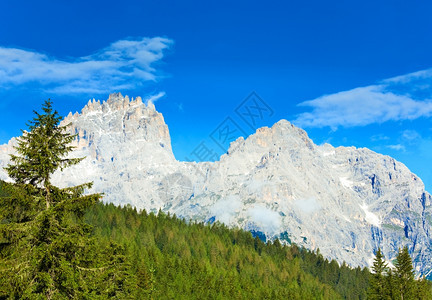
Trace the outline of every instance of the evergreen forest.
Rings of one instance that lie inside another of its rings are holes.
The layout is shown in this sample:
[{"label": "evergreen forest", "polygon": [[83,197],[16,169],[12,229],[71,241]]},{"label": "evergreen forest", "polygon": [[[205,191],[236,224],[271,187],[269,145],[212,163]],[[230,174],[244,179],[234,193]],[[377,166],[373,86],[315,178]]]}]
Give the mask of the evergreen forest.
[{"label": "evergreen forest", "polygon": [[52,101],[46,100],[41,113],[35,112],[35,117],[18,140],[17,154],[11,156],[11,162],[6,169],[13,183],[0,182],[0,299],[371,299],[432,299],[431,284],[427,279],[416,279],[407,247],[400,250],[394,268],[390,268],[379,250],[376,255],[372,269],[353,267],[324,258],[319,251],[314,252],[294,245],[281,244],[279,240],[264,242],[250,233],[238,228],[230,228],[218,222],[211,224],[191,222],[160,211],[156,214],[128,206],[120,207],[102,202],[102,195],[86,193],[92,184],[88,183],[73,187],[59,188],[50,183],[53,172],[80,163],[80,158],[69,159],[67,154],[74,149],[68,145],[76,137],[59,125],[61,118],[52,107]]}]

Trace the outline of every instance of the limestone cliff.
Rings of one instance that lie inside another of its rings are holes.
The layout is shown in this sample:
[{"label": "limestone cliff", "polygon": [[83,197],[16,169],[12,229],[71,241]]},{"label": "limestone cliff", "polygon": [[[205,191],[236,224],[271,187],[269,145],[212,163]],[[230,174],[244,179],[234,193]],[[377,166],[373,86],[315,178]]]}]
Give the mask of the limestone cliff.
[{"label": "limestone cliff", "polygon": [[[311,249],[319,249],[324,256],[346,262],[353,266],[369,266],[379,246],[389,260],[394,259],[399,247],[408,246],[418,273],[430,275],[432,268],[432,216],[431,195],[425,191],[422,181],[404,165],[390,157],[379,154],[365,148],[343,147],[335,148],[327,144],[319,146],[314,144],[304,131],[283,120],[268,128],[261,128],[246,139],[241,137],[232,143],[228,152],[215,162],[180,162],[175,159],[172,152],[168,128],[161,114],[156,111],[152,103],[144,104],[140,98],[130,99],[119,94],[112,94],[106,102],[89,101],[80,114],[70,114],[62,121],[63,125],[70,124],[70,131],[78,136],[73,144],[78,148],[71,154],[76,157],[87,156],[81,164],[55,176],[55,182],[60,185],[76,184],[88,181],[94,181],[94,190],[105,193],[104,201],[122,205],[128,204],[154,211],[161,209],[189,219],[208,222],[220,221],[232,226],[239,226],[267,238],[278,238],[287,242],[293,242]],[[14,139],[6,145],[0,146],[0,166],[5,166],[13,149]],[[0,179],[8,179],[5,171],[0,169]]]}]

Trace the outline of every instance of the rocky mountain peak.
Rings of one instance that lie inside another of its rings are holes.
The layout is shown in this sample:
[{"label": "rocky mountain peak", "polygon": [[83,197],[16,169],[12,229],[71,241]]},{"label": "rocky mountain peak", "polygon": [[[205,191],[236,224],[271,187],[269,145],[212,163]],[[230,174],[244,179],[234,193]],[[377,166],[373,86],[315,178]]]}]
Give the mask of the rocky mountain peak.
[{"label": "rocky mountain peak", "polygon": [[153,148],[156,152],[161,152],[173,158],[169,131],[162,115],[154,109],[154,104],[146,106],[141,97],[131,99],[127,96],[123,96],[119,93],[115,93],[110,95],[106,101],[94,100],[89,100],[87,104],[81,111],[81,113],[69,114],[60,124],[65,125],[70,124],[69,131],[77,136],[74,144],[79,150],[83,148],[89,148],[92,157],[98,159],[104,159],[104,153],[98,148],[103,148],[105,143],[114,145],[114,149],[121,145],[125,146],[125,142],[130,149],[128,150],[136,149],[140,145],[149,148]]},{"label": "rocky mountain peak", "polygon": [[[376,153],[366,148],[338,147],[314,144],[305,131],[283,119],[270,127],[263,127],[245,139],[241,137],[232,142],[227,153],[218,162],[179,162],[173,156],[168,128],[162,115],[156,111],[152,103],[145,104],[141,98],[132,99],[117,93],[111,95],[106,101],[92,100],[78,113],[68,115],[61,124],[70,124],[70,132],[77,135],[74,145],[78,147],[71,155],[78,157],[87,156],[80,164],[54,176],[53,182],[61,186],[74,185],[89,181],[94,181],[94,190],[105,194],[104,201],[122,205],[127,204],[155,212],[161,209],[189,220],[204,222],[218,221],[249,230],[267,239],[277,238],[288,243],[294,242],[310,249],[319,249],[324,256],[346,262],[353,266],[370,266],[375,251],[380,248],[389,260],[394,259],[399,248],[408,245],[417,273],[430,275],[432,270],[432,198],[419,178],[404,165],[390,157]],[[0,148],[0,166],[6,166],[13,142]],[[0,179],[7,180],[7,174],[0,169]]]},{"label": "rocky mountain peak", "polygon": [[[108,98],[107,102],[109,103],[118,102],[123,102],[125,100],[125,96],[124,98],[123,95],[119,92],[115,93],[111,93]],[[127,99],[130,99],[128,98],[130,97],[126,96]]]},{"label": "rocky mountain peak", "polygon": [[96,112],[110,113],[118,111],[122,111],[127,110],[131,108],[146,108],[151,111],[155,111],[154,103],[150,103],[146,106],[141,97],[138,97],[130,99],[129,96],[124,96],[120,93],[114,93],[109,95],[109,98],[105,101],[95,100],[94,98],[89,100],[87,104],[83,108],[80,113],[76,112],[75,114],[69,113],[67,117],[65,118],[65,122],[70,121],[74,117],[78,117],[81,113],[81,115],[90,114]]},{"label": "rocky mountain peak", "polygon": [[[297,127],[288,121],[286,120],[281,120],[270,127],[262,127],[257,129],[256,132],[245,139],[241,137],[231,143],[226,155],[222,156],[221,160],[226,160],[230,157],[235,156],[236,160],[240,156],[245,155],[245,151],[249,155],[254,153],[261,158],[260,154],[269,152],[276,153],[296,149],[296,151],[315,151],[315,145],[304,130]],[[255,158],[249,157],[249,160],[256,161],[258,157]]]}]

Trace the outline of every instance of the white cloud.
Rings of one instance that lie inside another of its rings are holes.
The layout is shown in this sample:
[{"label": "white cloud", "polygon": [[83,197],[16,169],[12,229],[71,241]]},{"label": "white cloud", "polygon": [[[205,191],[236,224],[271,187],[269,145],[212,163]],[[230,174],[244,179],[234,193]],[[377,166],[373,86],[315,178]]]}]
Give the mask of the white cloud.
[{"label": "white cloud", "polygon": [[89,93],[96,94],[138,87],[147,81],[156,81],[159,74],[153,65],[163,58],[164,51],[172,45],[173,41],[166,38],[157,37],[153,38],[143,38],[132,40],[120,40],[93,54],[70,60],[61,60],[38,52],[13,48],[0,47],[0,87],[7,88],[32,83],[38,83],[45,90],[56,93]]},{"label": "white cloud", "polygon": [[379,141],[383,141],[391,139],[389,137],[382,134],[376,134],[378,135],[374,135],[370,137],[370,140],[374,142]]},{"label": "white cloud", "polygon": [[394,77],[381,81],[384,83],[400,83],[404,84],[412,82],[413,80],[426,79],[430,79],[432,76],[432,69],[426,69],[428,70],[423,70],[407,74]]},{"label": "white cloud", "polygon": [[393,150],[400,151],[406,151],[406,147],[404,145],[400,144],[395,144],[393,145],[387,145],[386,147]]},{"label": "white cloud", "polygon": [[413,130],[404,130],[401,135],[401,138],[405,141],[412,143],[417,141],[421,139],[422,138],[420,134],[417,131]]},{"label": "white cloud", "polygon": [[235,221],[235,217],[242,205],[240,197],[236,195],[230,195],[225,198],[221,199],[208,209],[212,215],[216,217],[216,220],[228,225],[232,225]]},{"label": "white cloud", "polygon": [[399,138],[398,137],[399,143],[397,144],[393,144],[387,145],[384,147],[394,150],[398,151],[405,152],[414,146],[417,150],[418,145],[419,146],[423,139],[421,135],[415,130],[405,130],[403,131],[402,131]]},{"label": "white cloud", "polygon": [[415,130],[408,129],[401,132],[400,136],[398,139],[399,143],[398,144],[386,145],[385,147],[389,148],[390,149],[404,152],[409,151],[409,152],[413,151],[417,154],[419,154],[421,146],[425,143],[424,142],[428,140],[428,139],[423,138],[420,133]]},{"label": "white cloud", "polygon": [[154,103],[158,100],[166,95],[166,93],[162,91],[155,95],[151,95],[150,97],[145,100],[146,104],[150,103]]},{"label": "white cloud", "polygon": [[181,112],[185,111],[184,110],[183,103],[176,103],[177,109]]},{"label": "white cloud", "polygon": [[273,234],[279,231],[281,226],[281,217],[277,212],[265,207],[264,205],[258,204],[253,207],[248,209],[248,214],[253,222],[263,231],[268,233]]},{"label": "white cloud", "polygon": [[[375,123],[383,123],[389,121],[412,120],[422,117],[430,117],[432,114],[432,100],[428,82],[432,81],[432,70],[427,70],[385,80],[381,84],[357,88],[351,90],[323,96],[316,99],[300,103],[299,106],[310,107],[312,111],[299,114],[293,122],[302,127],[330,127],[335,130],[339,127],[346,127],[363,126]],[[418,99],[422,96],[422,100]]]}]

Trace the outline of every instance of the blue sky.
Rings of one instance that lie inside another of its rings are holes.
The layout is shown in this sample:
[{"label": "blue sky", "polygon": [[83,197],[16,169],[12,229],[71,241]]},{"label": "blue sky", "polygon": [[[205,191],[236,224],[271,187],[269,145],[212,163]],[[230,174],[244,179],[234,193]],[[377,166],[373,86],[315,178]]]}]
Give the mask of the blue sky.
[{"label": "blue sky", "polygon": [[[4,0],[0,3],[0,144],[17,135],[44,99],[50,97],[61,114],[80,110],[90,98],[106,99],[111,92],[119,92],[130,96],[157,97],[156,108],[163,114],[170,129],[174,153],[178,159],[200,160],[194,151],[202,144],[217,155],[223,153],[226,144],[217,143],[215,132],[228,126],[238,129],[229,136],[251,134],[258,126],[270,126],[284,117],[305,129],[316,143],[328,142],[334,145],[365,147],[397,158],[423,179],[428,190],[432,192],[432,128],[431,124],[432,108],[431,92],[432,70],[432,3],[428,1],[276,1],[267,4],[262,1],[90,1],[36,1]],[[253,125],[243,114],[253,103],[266,106]]]}]

